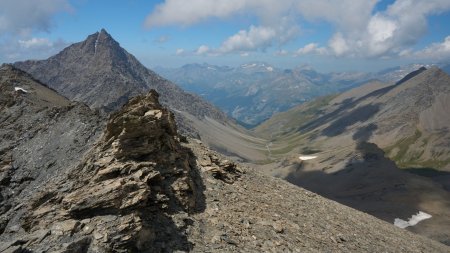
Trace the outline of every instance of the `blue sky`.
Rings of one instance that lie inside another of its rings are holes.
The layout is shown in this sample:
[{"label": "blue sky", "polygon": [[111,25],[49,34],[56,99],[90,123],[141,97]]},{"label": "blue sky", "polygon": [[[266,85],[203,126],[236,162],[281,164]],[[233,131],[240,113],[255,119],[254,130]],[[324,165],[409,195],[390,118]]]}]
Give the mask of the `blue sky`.
[{"label": "blue sky", "polygon": [[11,62],[28,59],[44,59],[56,53],[69,44],[83,40],[90,34],[104,28],[127,50],[149,67],[160,66],[176,67],[187,63],[202,62],[220,65],[236,65],[253,61],[263,61],[278,67],[290,68],[307,63],[320,71],[374,71],[393,66],[414,63],[432,63],[450,61],[450,0],[338,0],[177,0],[155,1],[133,0],[0,0],[0,62]]}]

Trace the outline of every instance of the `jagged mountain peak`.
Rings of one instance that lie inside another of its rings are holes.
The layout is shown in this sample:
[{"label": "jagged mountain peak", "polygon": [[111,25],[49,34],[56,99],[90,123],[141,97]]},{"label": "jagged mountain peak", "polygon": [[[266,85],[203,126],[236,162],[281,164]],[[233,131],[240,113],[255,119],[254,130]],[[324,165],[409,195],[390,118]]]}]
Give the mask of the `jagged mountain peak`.
[{"label": "jagged mountain peak", "polygon": [[[102,30],[90,35],[83,41],[71,45],[56,55],[46,60],[17,62],[15,66],[31,74],[57,91],[72,100],[81,101],[94,108],[98,108],[104,111],[109,112],[117,110],[131,98],[147,92],[151,89],[155,89],[161,96],[161,102],[172,110],[188,113],[201,120],[206,116],[223,122],[227,120],[224,114],[197,96],[185,92],[173,83],[165,79],[148,69],[122,47],[106,30]],[[183,130],[183,125],[178,118],[180,125]],[[185,125],[184,129],[189,128]]]},{"label": "jagged mountain peak", "polygon": [[67,58],[71,59],[76,58],[90,67],[94,67],[98,65],[110,64],[111,69],[118,66],[123,68],[123,65],[129,64],[130,62],[137,66],[137,60],[124,49],[120,45],[104,28],[103,30],[90,35],[83,41],[74,44],[68,47],[54,57],[59,59],[59,60]]}]

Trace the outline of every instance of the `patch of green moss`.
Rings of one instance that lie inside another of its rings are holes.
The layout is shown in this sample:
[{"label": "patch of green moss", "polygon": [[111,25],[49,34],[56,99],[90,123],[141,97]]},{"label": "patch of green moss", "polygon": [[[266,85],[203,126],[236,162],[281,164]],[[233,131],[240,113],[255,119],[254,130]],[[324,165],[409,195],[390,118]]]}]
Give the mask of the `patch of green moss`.
[{"label": "patch of green moss", "polygon": [[[427,160],[422,160],[420,159],[425,151],[424,150],[428,140],[428,138],[421,140],[422,144],[422,150],[418,151],[415,153],[408,153],[409,147],[414,144],[422,137],[422,133],[417,129],[414,135],[401,140],[396,143],[395,144],[384,149],[385,153],[388,154],[390,159],[394,161],[398,167],[403,169],[418,168],[431,168],[438,169],[444,167],[450,163],[450,159],[442,160],[431,159]],[[395,155],[390,155],[390,154],[394,149],[398,149]]]},{"label": "patch of green moss", "polygon": [[[258,133],[267,136],[271,136],[273,141],[279,140],[284,138],[293,134],[298,135],[297,130],[303,125],[312,120],[314,120],[329,103],[337,95],[331,95],[327,96],[321,97],[302,105],[294,108],[285,112],[280,113],[274,116],[270,119],[263,123],[254,130]],[[279,122],[285,122],[281,128],[278,125]]]},{"label": "patch of green moss", "polygon": [[402,166],[400,165],[406,162],[411,162],[410,161],[410,159],[407,161],[405,159],[405,155],[406,155],[408,151],[410,146],[416,142],[422,135],[422,133],[417,129],[413,135],[409,137],[400,140],[391,146],[387,147],[384,151],[389,155],[395,148],[397,150],[396,154],[392,157],[390,157],[398,166]]}]

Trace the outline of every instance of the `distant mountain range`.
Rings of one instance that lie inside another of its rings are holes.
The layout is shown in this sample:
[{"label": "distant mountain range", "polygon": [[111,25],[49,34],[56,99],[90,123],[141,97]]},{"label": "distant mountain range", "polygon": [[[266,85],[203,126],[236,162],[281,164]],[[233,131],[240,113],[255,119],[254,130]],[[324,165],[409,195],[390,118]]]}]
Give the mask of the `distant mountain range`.
[{"label": "distant mountain range", "polygon": [[340,93],[374,79],[389,83],[393,83],[399,80],[412,71],[419,68],[421,64],[414,64],[387,69],[376,73],[352,72],[330,73],[321,73],[308,66],[302,66],[292,69],[280,69],[266,63],[256,62],[242,65],[238,67],[220,66],[206,64],[190,64],[177,68],[170,68],[156,67],[155,71],[190,92],[198,94],[218,107],[245,126],[252,127],[257,125],[278,112],[282,112],[305,102],[321,96]]},{"label": "distant mountain range", "polygon": [[159,73],[188,91],[198,94],[217,106],[244,125],[251,127],[257,125],[277,112],[286,111],[294,106],[319,96],[340,92],[356,86],[361,82],[367,80],[367,76],[362,73],[321,74],[308,67],[301,67],[290,70],[279,69],[266,63],[248,63],[235,68],[224,66],[218,66],[206,64],[189,64],[177,69],[159,68],[154,69]]}]

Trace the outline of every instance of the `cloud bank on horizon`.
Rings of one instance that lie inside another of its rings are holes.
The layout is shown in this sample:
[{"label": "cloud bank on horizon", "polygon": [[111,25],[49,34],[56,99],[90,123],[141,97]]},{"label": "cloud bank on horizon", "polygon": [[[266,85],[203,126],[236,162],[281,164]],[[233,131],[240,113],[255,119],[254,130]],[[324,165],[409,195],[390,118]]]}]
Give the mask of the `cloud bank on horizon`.
[{"label": "cloud bank on horizon", "polygon": [[291,53],[282,49],[278,55],[290,55],[297,56],[309,54],[328,55],[340,57],[363,57],[367,58],[380,57],[403,57],[430,58],[438,60],[450,57],[450,34],[442,42],[435,42],[422,49],[414,50],[414,46],[428,31],[428,17],[450,11],[450,0],[396,0],[384,10],[378,11],[374,8],[381,1],[373,0],[362,1],[346,0],[337,1],[321,0],[193,0],[188,1],[180,0],[167,0],[155,7],[145,20],[145,27],[150,28],[172,26],[192,26],[202,23],[214,18],[226,20],[241,15],[252,15],[256,17],[257,22],[225,39],[219,47],[213,48],[207,45],[202,45],[192,53],[206,55],[216,55],[234,53],[244,54],[254,51],[262,51],[275,45],[279,46],[301,34],[303,20],[310,22],[327,22],[334,27],[333,33],[326,44],[322,45],[315,40]]}]

